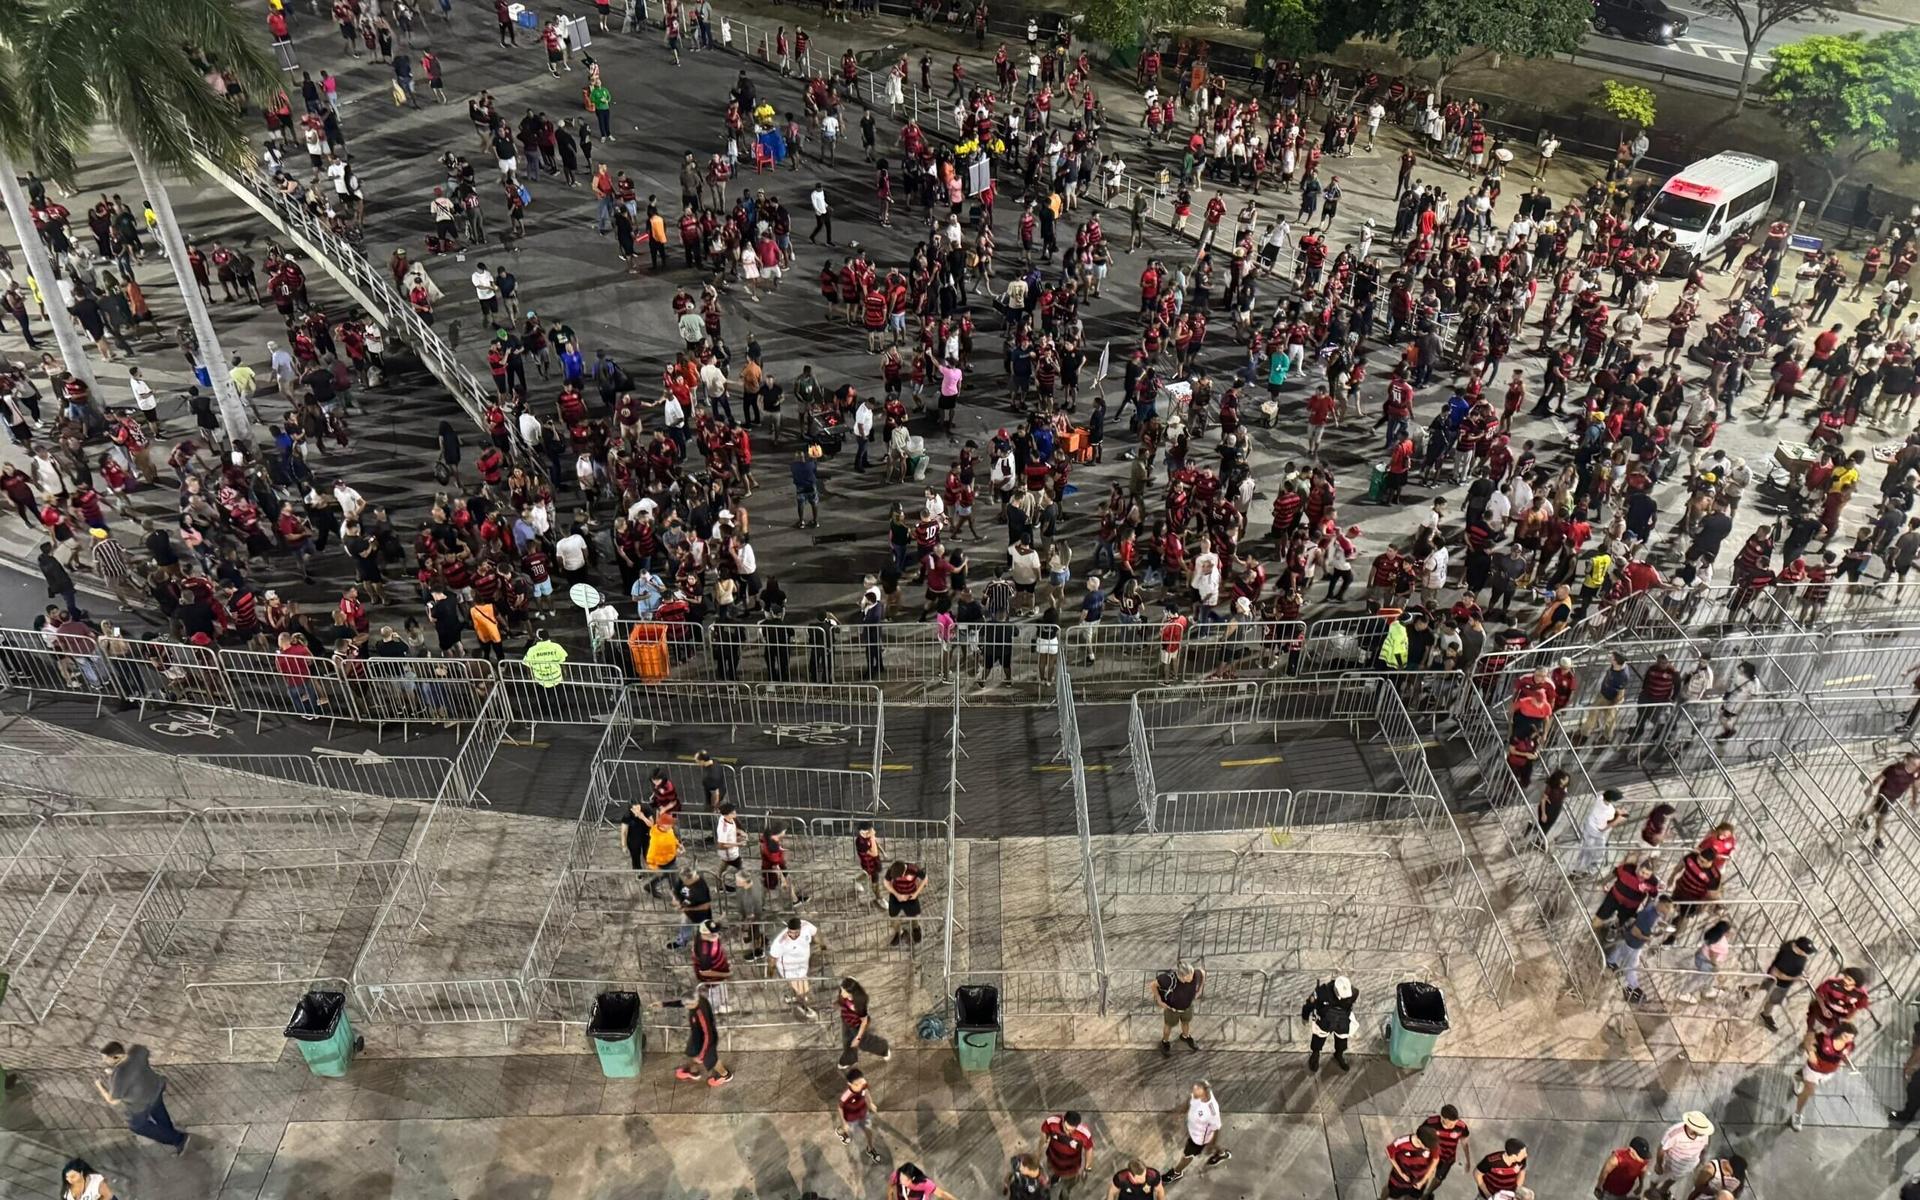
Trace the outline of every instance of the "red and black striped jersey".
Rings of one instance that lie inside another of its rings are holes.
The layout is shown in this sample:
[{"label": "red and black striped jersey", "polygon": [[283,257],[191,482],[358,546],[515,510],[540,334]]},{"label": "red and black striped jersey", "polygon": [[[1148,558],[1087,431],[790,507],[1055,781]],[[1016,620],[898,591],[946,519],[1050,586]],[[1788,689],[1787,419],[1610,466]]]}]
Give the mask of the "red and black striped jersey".
[{"label": "red and black striped jersey", "polygon": [[1429,1117],[1422,1123],[1422,1127],[1432,1129],[1437,1139],[1435,1150],[1441,1163],[1451,1164],[1455,1162],[1460,1144],[1469,1137],[1469,1125],[1463,1121],[1454,1121],[1450,1127],[1443,1122],[1443,1118],[1436,1114]]}]

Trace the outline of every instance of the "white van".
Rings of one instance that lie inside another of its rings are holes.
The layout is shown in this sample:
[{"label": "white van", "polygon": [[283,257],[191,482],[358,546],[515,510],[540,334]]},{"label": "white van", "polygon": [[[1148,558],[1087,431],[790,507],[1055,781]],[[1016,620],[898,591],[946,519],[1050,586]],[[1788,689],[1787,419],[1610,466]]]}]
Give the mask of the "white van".
[{"label": "white van", "polygon": [[1774,195],[1779,169],[1776,161],[1740,152],[1723,152],[1690,165],[1668,180],[1635,224],[1635,229],[1652,225],[1658,230],[1672,230],[1676,237],[1676,251],[1668,260],[1668,271],[1682,273],[1720,249],[1734,232],[1760,224],[1764,219]]}]

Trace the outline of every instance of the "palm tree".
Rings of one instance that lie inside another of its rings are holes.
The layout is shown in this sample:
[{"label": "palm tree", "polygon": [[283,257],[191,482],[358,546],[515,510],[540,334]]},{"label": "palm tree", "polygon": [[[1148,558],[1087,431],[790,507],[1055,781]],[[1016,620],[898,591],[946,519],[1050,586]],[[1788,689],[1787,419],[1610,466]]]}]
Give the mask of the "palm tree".
[{"label": "palm tree", "polygon": [[[30,6],[16,65],[24,85],[24,108],[36,133],[55,144],[75,148],[85,145],[94,122],[105,120],[126,144],[157,218],[157,226],[230,439],[251,440],[248,410],[231,381],[212,321],[189,267],[186,248],[160,172],[196,176],[198,151],[217,159],[232,159],[249,152],[242,111],[211,89],[195,53],[233,73],[250,95],[261,95],[273,85],[278,72],[244,29],[231,0],[42,0]],[[20,6],[29,0],[0,0]]]},{"label": "palm tree", "polygon": [[[56,274],[30,214],[30,200],[21,184],[15,154],[32,155],[33,149],[21,102],[22,98],[15,74],[18,47],[13,40],[27,25],[27,9],[17,0],[0,0],[0,199],[4,199],[30,274],[44,298],[55,340],[68,371],[87,384],[97,398],[98,390],[86,347],[62,301]],[[42,146],[51,145],[51,139],[42,139]]]}]

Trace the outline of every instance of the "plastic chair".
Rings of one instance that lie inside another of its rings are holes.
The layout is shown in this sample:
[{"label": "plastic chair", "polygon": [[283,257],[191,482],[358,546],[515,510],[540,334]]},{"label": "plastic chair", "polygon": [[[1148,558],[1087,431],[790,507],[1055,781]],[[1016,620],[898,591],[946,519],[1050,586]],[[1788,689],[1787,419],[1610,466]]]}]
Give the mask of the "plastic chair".
[{"label": "plastic chair", "polygon": [[765,145],[755,140],[753,144],[753,156],[755,172],[759,174],[773,167],[774,161],[771,153]]}]

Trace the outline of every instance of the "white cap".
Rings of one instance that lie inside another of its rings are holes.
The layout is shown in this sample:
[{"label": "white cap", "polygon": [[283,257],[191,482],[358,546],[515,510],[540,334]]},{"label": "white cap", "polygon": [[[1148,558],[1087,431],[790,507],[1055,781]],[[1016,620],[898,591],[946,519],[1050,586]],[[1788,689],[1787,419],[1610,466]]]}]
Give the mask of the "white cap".
[{"label": "white cap", "polygon": [[1353,997],[1353,987],[1348,977],[1343,975],[1335,978],[1333,982],[1334,992],[1337,998],[1344,1000]]}]

